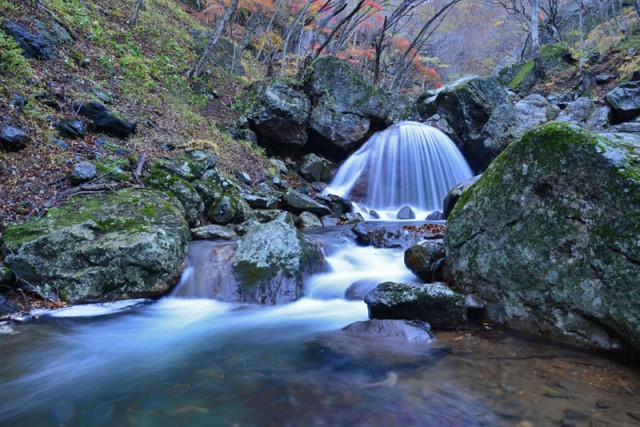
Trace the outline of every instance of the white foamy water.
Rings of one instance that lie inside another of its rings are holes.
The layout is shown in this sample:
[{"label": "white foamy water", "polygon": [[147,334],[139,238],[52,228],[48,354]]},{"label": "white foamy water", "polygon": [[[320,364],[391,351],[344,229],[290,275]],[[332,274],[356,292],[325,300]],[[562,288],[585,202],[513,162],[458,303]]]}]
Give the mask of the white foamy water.
[{"label": "white foamy water", "polygon": [[420,123],[407,121],[398,123],[374,135],[342,165],[331,184],[325,189],[324,194],[335,194],[363,204],[365,208],[359,208],[360,212],[366,213],[371,209],[376,210],[382,219],[395,219],[397,211],[404,206],[410,206],[421,219],[428,212],[442,209],[442,202],[448,191],[456,185],[472,177],[472,172],[464,158],[453,142],[443,133],[437,129]]}]

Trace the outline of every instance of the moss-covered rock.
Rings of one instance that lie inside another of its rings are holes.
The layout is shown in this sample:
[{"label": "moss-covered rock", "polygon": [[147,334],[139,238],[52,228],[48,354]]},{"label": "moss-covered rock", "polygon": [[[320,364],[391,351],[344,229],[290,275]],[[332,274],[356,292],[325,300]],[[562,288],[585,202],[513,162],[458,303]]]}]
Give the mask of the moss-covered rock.
[{"label": "moss-covered rock", "polygon": [[439,241],[427,241],[411,247],[406,250],[404,256],[404,260],[406,267],[410,270],[417,276],[425,282],[430,283],[442,281],[448,279],[448,273],[446,267],[444,245]]},{"label": "moss-covered rock", "polygon": [[51,209],[44,218],[8,227],[3,237],[4,242],[2,250],[6,265],[11,268],[19,279],[20,286],[43,295],[55,294],[66,301],[101,300],[108,298],[119,298],[160,295],[169,289],[179,273],[189,237],[189,229],[184,217],[184,211],[177,199],[161,191],[127,189],[104,197],[72,199],[66,207]]},{"label": "moss-covered rock", "polygon": [[475,184],[465,191],[449,217],[445,239],[447,262],[461,289],[467,292],[476,291],[488,304],[490,318],[513,327],[585,345],[614,349],[621,340],[640,350],[640,243],[640,140],[635,136],[611,135],[605,138],[564,122],[535,128],[508,147]]},{"label": "moss-covered rock", "polygon": [[204,204],[198,192],[190,182],[166,170],[157,167],[152,169],[151,173],[144,178],[144,184],[152,188],[171,192],[183,205],[186,219],[191,227],[196,227],[200,225],[202,221],[204,209]]},{"label": "moss-covered rock", "polygon": [[294,301],[303,296],[303,279],[308,275],[321,271],[324,265],[324,258],[318,243],[303,235],[292,226],[283,221],[275,220],[265,224],[260,224],[254,227],[244,236],[240,240],[235,254],[233,258],[233,267],[234,275],[239,285],[240,300],[247,302],[271,305],[287,303]]},{"label": "moss-covered rock", "polygon": [[212,223],[220,225],[235,224],[239,224],[247,221],[256,219],[256,217],[249,205],[238,193],[228,193],[221,196],[211,204],[207,211],[207,217]]},{"label": "moss-covered rock", "polygon": [[[498,78],[499,82],[513,90],[523,93],[529,92],[538,81],[535,71],[535,64],[533,59],[511,65],[502,69],[498,74]],[[542,60],[545,71],[548,75],[558,72],[574,64],[575,62],[568,47],[563,44],[556,44],[552,43],[543,45],[541,49]]]},{"label": "moss-covered rock", "polygon": [[442,327],[446,328],[460,326],[466,322],[466,309],[464,296],[453,291],[441,283],[423,284],[386,282],[379,285],[372,291],[366,295],[364,300],[368,307],[369,319],[400,319],[425,321],[435,327]]}]

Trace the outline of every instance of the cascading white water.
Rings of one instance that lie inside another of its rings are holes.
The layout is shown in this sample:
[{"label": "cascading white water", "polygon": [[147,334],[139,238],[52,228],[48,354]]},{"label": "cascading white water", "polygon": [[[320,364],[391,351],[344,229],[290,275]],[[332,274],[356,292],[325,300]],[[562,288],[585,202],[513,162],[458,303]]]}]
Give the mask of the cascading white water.
[{"label": "cascading white water", "polygon": [[393,212],[393,216],[402,206],[409,205],[417,212],[440,210],[445,196],[450,189],[473,176],[471,169],[454,143],[443,133],[437,129],[417,122],[406,121],[397,123],[385,130],[375,134],[355,153],[342,165],[333,181],[325,190],[325,194],[335,194],[359,202],[378,213]]}]

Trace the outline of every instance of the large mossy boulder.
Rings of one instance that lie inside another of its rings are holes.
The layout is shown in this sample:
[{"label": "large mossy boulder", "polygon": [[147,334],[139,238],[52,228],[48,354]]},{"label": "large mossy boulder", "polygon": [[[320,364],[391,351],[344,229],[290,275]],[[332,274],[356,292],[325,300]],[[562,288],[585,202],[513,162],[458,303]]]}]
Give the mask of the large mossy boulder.
[{"label": "large mossy boulder", "polygon": [[247,118],[253,131],[257,133],[263,143],[277,146],[281,144],[297,146],[304,146],[307,141],[307,134],[306,130],[310,112],[310,102],[306,95],[281,81],[277,80],[265,86],[257,86],[252,95],[252,104],[247,112]]},{"label": "large mossy boulder", "polygon": [[493,146],[487,142],[497,138],[505,131],[498,126],[486,126],[500,119],[514,115],[513,109],[507,93],[494,76],[469,76],[453,82],[435,92],[427,92],[418,99],[418,109],[422,117],[430,117],[437,114],[448,123],[454,134],[453,139],[458,144],[470,165],[476,172],[484,170],[491,161],[500,153],[504,146]]},{"label": "large mossy boulder", "polygon": [[18,277],[20,286],[48,297],[55,295],[67,302],[161,295],[173,285],[179,273],[186,252],[189,230],[182,207],[178,200],[161,191],[125,189],[105,197],[72,199],[65,207],[51,209],[44,218],[8,227],[3,237],[2,251],[6,264]]},{"label": "large mossy boulder", "polygon": [[246,302],[272,305],[288,303],[294,301],[303,296],[303,279],[308,275],[320,272],[324,266],[324,258],[318,243],[303,235],[292,226],[283,221],[275,220],[268,223],[255,226],[239,240],[237,249],[232,260],[234,277],[238,284],[240,300]]},{"label": "large mossy boulder", "polygon": [[555,123],[533,129],[508,147],[475,184],[465,191],[449,217],[445,239],[448,266],[462,291],[466,293],[477,292],[488,304],[489,319],[517,328],[588,346],[613,348],[623,341],[640,351],[640,243],[640,138],[630,135],[611,135],[604,137],[566,123]]},{"label": "large mossy boulder", "polygon": [[378,129],[387,125],[390,105],[390,96],[368,83],[356,73],[344,62],[337,58],[328,56],[317,59],[310,68],[305,78],[305,90],[312,102],[313,110],[310,119],[310,139],[318,149],[335,157],[343,157],[366,137],[370,129]]}]

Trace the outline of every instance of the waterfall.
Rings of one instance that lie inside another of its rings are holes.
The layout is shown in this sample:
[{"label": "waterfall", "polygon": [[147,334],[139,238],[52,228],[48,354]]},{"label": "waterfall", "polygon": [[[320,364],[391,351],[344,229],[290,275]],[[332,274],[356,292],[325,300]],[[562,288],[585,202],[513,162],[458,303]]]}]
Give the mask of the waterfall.
[{"label": "waterfall", "polygon": [[446,135],[437,129],[417,122],[406,121],[395,124],[387,129],[375,134],[341,166],[333,181],[325,190],[325,194],[335,194],[363,204],[368,209],[374,209],[380,214],[387,212],[395,214],[401,207],[409,204],[417,213],[442,209],[442,202],[448,191],[457,184],[472,177],[472,171],[456,146]]}]

